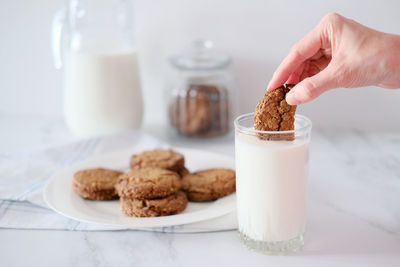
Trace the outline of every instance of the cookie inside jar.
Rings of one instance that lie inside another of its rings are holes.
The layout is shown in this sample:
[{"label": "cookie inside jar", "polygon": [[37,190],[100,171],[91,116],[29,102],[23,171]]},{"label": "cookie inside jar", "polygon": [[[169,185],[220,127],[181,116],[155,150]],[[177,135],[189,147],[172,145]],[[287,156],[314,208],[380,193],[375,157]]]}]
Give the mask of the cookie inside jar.
[{"label": "cookie inside jar", "polygon": [[170,62],[178,74],[175,86],[172,91],[172,96],[170,100],[170,108],[169,112],[171,125],[175,128],[178,133],[188,136],[204,138],[220,136],[226,134],[230,128],[230,114],[232,109],[230,99],[232,80],[227,69],[231,63],[231,59],[223,53],[214,51],[212,41],[198,41],[193,43],[192,48],[186,53],[179,55],[170,58]]},{"label": "cookie inside jar", "polygon": [[171,105],[171,122],[178,132],[185,135],[199,137],[211,137],[223,135],[227,133],[229,129],[229,120],[230,108],[227,89],[225,87],[211,84],[189,84],[187,89],[173,97]]}]

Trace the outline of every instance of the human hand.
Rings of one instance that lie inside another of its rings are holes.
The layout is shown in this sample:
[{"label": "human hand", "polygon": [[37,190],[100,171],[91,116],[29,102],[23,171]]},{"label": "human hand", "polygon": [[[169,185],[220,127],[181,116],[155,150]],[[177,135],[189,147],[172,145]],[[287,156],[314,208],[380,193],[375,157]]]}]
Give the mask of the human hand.
[{"label": "human hand", "polygon": [[291,106],[307,102],[315,98],[327,90],[340,87],[351,88],[374,85],[386,88],[400,88],[400,36],[388,34],[371,29],[337,14],[333,13],[325,16],[317,26],[301,40],[293,46],[288,55],[282,62],[275,72],[268,86],[268,90],[273,90],[285,83],[297,85],[286,95],[286,100]]}]

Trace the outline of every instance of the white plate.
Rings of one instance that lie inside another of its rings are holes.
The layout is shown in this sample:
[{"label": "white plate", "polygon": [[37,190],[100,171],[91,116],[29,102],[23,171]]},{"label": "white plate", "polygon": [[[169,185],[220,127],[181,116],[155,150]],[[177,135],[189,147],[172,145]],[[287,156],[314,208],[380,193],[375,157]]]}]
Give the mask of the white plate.
[{"label": "white plate", "polygon": [[[75,172],[82,169],[100,167],[109,168],[118,170],[127,171],[129,159],[132,154],[140,152],[141,151],[121,151],[94,157],[71,166],[65,169],[53,177],[46,185],[44,191],[44,199],[51,208],[57,212],[67,217],[80,221],[100,224],[117,227],[131,228],[163,227],[167,226],[187,224],[206,220],[224,215],[231,212],[235,209],[236,199],[235,194],[230,195],[211,202],[197,203],[193,202],[189,202],[186,210],[179,214],[161,217],[137,218],[126,216],[120,212],[118,200],[110,201],[98,201],[86,200],[77,195],[72,189],[72,177]],[[234,169],[234,160],[230,157],[219,154],[192,149],[180,148],[175,150],[181,153],[185,156],[186,165],[190,171],[212,168],[229,168]]]}]

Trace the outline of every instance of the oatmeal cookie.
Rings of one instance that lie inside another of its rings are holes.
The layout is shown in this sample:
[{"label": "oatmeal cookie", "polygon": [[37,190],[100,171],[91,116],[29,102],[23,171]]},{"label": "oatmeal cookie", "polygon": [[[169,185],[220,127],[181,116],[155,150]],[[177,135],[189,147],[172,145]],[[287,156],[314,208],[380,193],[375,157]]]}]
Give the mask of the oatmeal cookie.
[{"label": "oatmeal cookie", "polygon": [[120,207],[121,211],[125,214],[129,216],[138,217],[150,217],[163,216],[175,214],[182,212],[187,207],[188,201],[185,192],[179,191],[176,193],[171,195],[164,198],[150,199],[133,199],[121,198]]},{"label": "oatmeal cookie", "polygon": [[172,150],[155,149],[153,150],[145,151],[139,154],[132,156],[130,160],[130,166],[132,170],[135,170],[143,168],[160,168],[169,170],[177,172],[181,171],[184,167],[184,163],[185,163],[183,155]]},{"label": "oatmeal cookie", "polygon": [[88,169],[79,171],[74,174],[73,181],[73,190],[81,196],[88,199],[97,200],[108,200],[113,199],[118,197],[116,192],[114,186],[118,178],[123,172],[101,168],[96,168],[94,169]]},{"label": "oatmeal cookie", "polygon": [[190,201],[200,202],[214,200],[221,197],[228,195],[235,192],[235,171],[228,169],[209,169],[185,175],[182,179],[182,183],[183,189],[187,194]]},{"label": "oatmeal cookie", "polygon": [[[255,110],[254,117],[254,130],[271,131],[283,131],[294,130],[294,117],[296,110],[297,106],[291,106],[286,102],[285,97],[289,90],[295,86],[293,85],[284,85],[274,90],[266,92],[264,96],[257,105]],[[293,132],[288,134],[259,134],[260,138],[268,140],[293,140],[294,138]]]},{"label": "oatmeal cookie", "polygon": [[115,186],[117,193],[121,198],[142,199],[149,199],[165,197],[174,194],[181,189],[181,180],[179,175],[175,172],[164,169],[156,168],[143,168],[126,173],[120,176]]}]

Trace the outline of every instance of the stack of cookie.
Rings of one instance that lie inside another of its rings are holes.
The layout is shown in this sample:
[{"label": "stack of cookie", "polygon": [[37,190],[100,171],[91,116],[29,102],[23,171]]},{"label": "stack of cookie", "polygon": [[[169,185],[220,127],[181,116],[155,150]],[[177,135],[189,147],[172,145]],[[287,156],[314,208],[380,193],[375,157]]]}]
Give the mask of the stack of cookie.
[{"label": "stack of cookie", "polygon": [[185,163],[183,155],[172,150],[154,149],[156,150],[146,151],[131,157],[130,164],[131,172],[121,175],[115,186],[121,202],[121,211],[128,216],[143,217],[165,216],[178,213],[182,211],[186,208],[188,201],[185,193],[181,191],[181,176],[189,172],[185,167]]},{"label": "stack of cookie", "polygon": [[180,176],[175,172],[159,168],[141,168],[143,169],[134,170],[120,176],[115,186],[117,192],[120,197],[121,206],[121,211],[128,216],[143,217],[149,217],[162,216],[179,213],[186,208],[188,201],[186,194],[181,191],[180,192],[181,186]]}]

